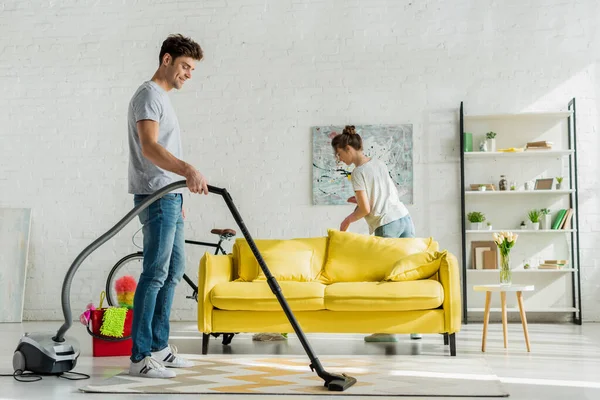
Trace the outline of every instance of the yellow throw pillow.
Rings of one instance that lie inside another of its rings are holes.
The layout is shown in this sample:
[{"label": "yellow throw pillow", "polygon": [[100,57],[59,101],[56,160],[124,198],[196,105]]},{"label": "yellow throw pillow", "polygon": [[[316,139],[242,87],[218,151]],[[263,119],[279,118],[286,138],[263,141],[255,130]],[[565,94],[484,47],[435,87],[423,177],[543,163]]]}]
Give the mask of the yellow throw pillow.
[{"label": "yellow throw pillow", "polygon": [[324,283],[347,282],[380,282],[393,267],[397,260],[407,255],[420,252],[437,250],[437,243],[431,238],[386,238],[349,232],[343,232],[331,229],[328,232],[328,251],[321,279]]},{"label": "yellow throw pillow", "polygon": [[393,268],[384,279],[384,281],[391,281],[395,282],[427,279],[436,274],[440,267],[442,258],[446,256],[447,251],[445,250],[441,252],[422,252],[408,255],[400,259],[395,263]]},{"label": "yellow throw pillow", "polygon": [[[260,252],[269,270],[276,280],[281,281],[287,281],[308,282],[312,281],[312,272],[311,267],[313,254],[313,250],[293,250],[289,251],[275,250]],[[265,281],[266,278],[262,269],[255,259],[258,270],[258,277],[253,281]]]}]

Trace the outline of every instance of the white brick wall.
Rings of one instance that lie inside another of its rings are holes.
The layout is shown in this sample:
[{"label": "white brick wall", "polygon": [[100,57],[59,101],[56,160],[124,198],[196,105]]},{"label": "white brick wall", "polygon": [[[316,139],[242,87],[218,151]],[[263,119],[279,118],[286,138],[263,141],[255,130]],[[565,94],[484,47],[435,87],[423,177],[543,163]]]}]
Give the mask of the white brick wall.
[{"label": "white brick wall", "polygon": [[[282,238],[323,235],[328,227],[335,227],[352,208],[311,206],[311,126],[318,124],[414,123],[415,204],[410,206],[419,235],[434,235],[446,249],[459,253],[458,105],[464,99],[470,113],[505,112],[564,109],[570,97],[577,97],[580,166],[583,287],[585,320],[600,320],[600,258],[597,243],[600,239],[598,105],[600,85],[597,58],[600,48],[597,26],[600,5],[596,0],[423,1],[371,0],[354,1],[250,0],[104,2],[0,0],[0,207],[32,207],[33,225],[25,316],[30,319],[61,319],[60,291],[64,273],[81,250],[110,227],[133,206],[126,189],[127,164],[126,113],[128,101],[138,85],[154,73],[161,41],[171,32],[181,32],[198,40],[206,54],[186,88],[171,95],[183,129],[185,157],[207,175],[212,185],[228,187],[253,236]],[[116,260],[134,249],[130,239],[139,224],[135,221],[85,261],[73,284],[72,309],[76,316],[89,300],[97,303],[107,272]],[[187,196],[187,238],[207,239],[209,228],[233,226],[233,221],[220,198]],[[195,320],[195,307],[180,290],[173,318]],[[194,276],[201,250],[189,248],[188,271]],[[366,233],[365,224],[351,228]]]}]

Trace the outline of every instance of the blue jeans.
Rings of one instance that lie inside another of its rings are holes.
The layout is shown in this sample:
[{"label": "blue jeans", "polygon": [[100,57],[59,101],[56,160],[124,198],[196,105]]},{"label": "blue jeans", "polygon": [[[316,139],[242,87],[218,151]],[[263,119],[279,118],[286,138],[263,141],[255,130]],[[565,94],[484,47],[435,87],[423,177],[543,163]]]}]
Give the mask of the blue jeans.
[{"label": "blue jeans", "polygon": [[[154,352],[164,349],[168,344],[170,328],[169,321],[171,308],[176,286],[182,278],[185,269],[184,238],[184,223],[182,215],[182,195],[178,193],[168,193],[153,203],[139,214],[139,219],[143,226],[143,269],[139,279],[134,298],[132,329],[131,335],[133,343],[131,361],[137,362]],[[134,202],[136,206],[148,196],[145,195],[134,195]]]},{"label": "blue jeans", "polygon": [[375,229],[374,234],[376,236],[382,237],[397,238],[415,238],[415,228],[412,219],[410,215],[406,215],[406,216],[379,227]]}]

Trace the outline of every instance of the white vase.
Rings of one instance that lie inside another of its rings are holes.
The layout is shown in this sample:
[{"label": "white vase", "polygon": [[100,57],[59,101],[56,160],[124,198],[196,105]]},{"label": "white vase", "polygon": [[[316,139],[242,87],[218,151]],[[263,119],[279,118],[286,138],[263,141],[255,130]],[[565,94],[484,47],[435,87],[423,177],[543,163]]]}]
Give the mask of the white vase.
[{"label": "white vase", "polygon": [[482,223],[478,222],[471,222],[470,224],[471,230],[481,230],[481,227]]},{"label": "white vase", "polygon": [[492,152],[496,152],[496,143],[495,138],[493,139],[486,139],[487,145],[487,151]]},{"label": "white vase", "polygon": [[533,230],[539,230],[540,224],[539,222],[532,222],[531,225]]},{"label": "white vase", "polygon": [[552,218],[550,214],[545,214],[547,215],[544,215],[543,229],[548,230],[550,230],[552,221],[551,223]]}]

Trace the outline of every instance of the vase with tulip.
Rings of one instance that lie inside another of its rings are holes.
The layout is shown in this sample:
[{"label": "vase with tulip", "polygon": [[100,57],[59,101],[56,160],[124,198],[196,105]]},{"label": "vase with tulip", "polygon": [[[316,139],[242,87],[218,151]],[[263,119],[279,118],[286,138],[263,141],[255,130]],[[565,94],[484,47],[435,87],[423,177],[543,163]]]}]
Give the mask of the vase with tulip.
[{"label": "vase with tulip", "polygon": [[499,250],[500,254],[500,285],[510,285],[512,281],[512,276],[510,264],[510,253],[511,249],[515,244],[517,240],[518,235],[511,232],[503,231],[499,233],[494,233],[493,237],[496,244]]}]

